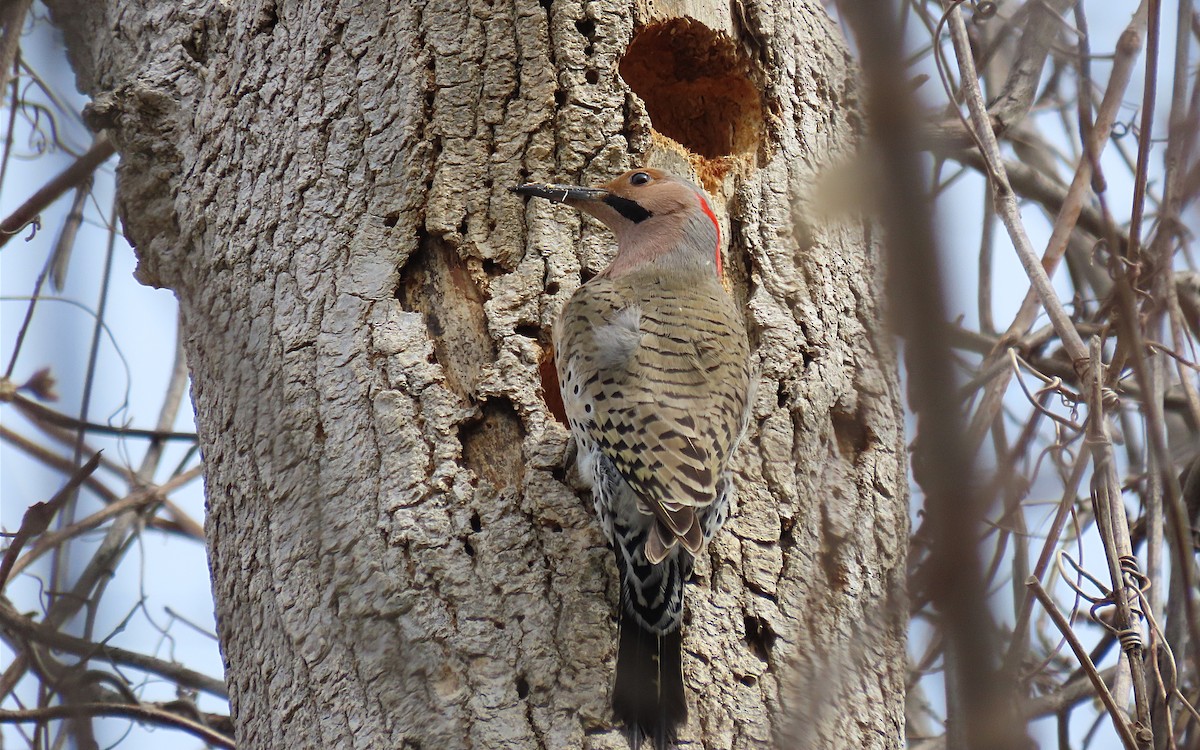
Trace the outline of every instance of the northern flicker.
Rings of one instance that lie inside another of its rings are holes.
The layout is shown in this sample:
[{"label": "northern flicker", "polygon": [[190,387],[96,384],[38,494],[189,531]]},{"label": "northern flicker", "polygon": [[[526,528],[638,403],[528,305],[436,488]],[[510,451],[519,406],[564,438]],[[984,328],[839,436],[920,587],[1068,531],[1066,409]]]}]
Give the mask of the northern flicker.
[{"label": "northern flicker", "polygon": [[564,307],[554,331],[556,367],[565,411],[576,442],[579,474],[592,488],[596,513],[614,553],[620,577],[620,632],[612,707],[626,726],[634,750],[649,736],[658,750],[666,750],[687,715],[681,664],[681,626],[684,587],[697,554],[727,520],[732,486],[730,460],[747,425],[750,382],[749,349],[741,314],[722,284],[721,229],[704,192],[691,182],[656,169],[633,169],[599,188],[526,183],[515,192],[568,204],[597,218],[616,234],[618,251],[610,265],[576,291]]}]

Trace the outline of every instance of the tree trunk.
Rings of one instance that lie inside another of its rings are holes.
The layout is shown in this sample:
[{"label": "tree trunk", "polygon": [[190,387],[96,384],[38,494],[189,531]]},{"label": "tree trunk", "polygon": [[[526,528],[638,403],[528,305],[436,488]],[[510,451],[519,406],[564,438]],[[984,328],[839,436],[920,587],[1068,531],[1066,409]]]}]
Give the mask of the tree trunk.
[{"label": "tree trunk", "polygon": [[538,367],[553,319],[571,291],[612,257],[612,237],[597,224],[546,202],[526,204],[507,189],[528,179],[597,182],[641,162],[695,173],[715,197],[728,240],[726,263],[734,294],[743,301],[761,375],[750,433],[737,458],[738,511],[701,560],[688,596],[684,649],[691,717],[680,738],[698,747],[900,747],[904,685],[906,481],[894,357],[879,320],[879,261],[865,225],[820,217],[809,194],[821,169],[852,150],[861,130],[851,61],[819,3],[755,0],[631,3],[626,0],[434,0],[419,2],[52,0],[83,90],[94,98],[88,122],[111,131],[121,153],[120,190],[126,234],[138,249],[142,282],[172,288],[180,299],[207,478],[210,563],[238,742],[245,748],[622,748],[608,705],[615,646],[616,574],[586,497],[569,471],[571,443],[542,396]]}]

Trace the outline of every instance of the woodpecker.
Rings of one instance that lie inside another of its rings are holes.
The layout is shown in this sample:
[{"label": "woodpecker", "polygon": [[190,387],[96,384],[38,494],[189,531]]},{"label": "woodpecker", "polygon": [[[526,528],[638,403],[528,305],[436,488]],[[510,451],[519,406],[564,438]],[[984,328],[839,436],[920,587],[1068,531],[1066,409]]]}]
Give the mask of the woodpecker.
[{"label": "woodpecker", "polygon": [[599,187],[525,183],[513,191],[569,205],[598,219],[615,234],[618,250],[610,265],[574,292],[560,315],[553,333],[556,367],[564,408],[576,443],[579,474],[592,489],[596,513],[613,551],[620,578],[619,642],[613,700],[614,713],[625,723],[633,750],[649,737],[657,750],[665,750],[688,715],[682,676],[681,637],[684,587],[695,558],[728,518],[732,483],[730,460],[746,428],[750,395],[749,347],[741,313],[722,285],[721,228],[704,192],[687,180],[654,168],[634,169]]}]

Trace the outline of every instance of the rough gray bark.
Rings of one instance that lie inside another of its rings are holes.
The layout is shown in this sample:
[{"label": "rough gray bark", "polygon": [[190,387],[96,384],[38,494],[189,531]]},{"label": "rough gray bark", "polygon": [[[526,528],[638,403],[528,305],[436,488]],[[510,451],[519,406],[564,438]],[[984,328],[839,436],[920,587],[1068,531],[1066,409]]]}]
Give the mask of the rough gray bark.
[{"label": "rough gray bark", "polygon": [[[892,351],[879,323],[877,259],[864,226],[815,218],[809,194],[820,170],[851,149],[859,132],[851,62],[819,4],[747,0],[632,4],[626,0],[432,0],[427,3],[53,0],[96,127],[110,128],[121,153],[120,187],[126,233],[139,250],[141,280],[173,289],[181,302],[207,479],[210,555],[219,626],[241,747],[621,748],[607,705],[615,640],[615,573],[586,499],[571,484],[568,433],[552,419],[541,394],[537,366],[553,318],[582,275],[604,267],[612,243],[602,228],[558,207],[524,203],[506,189],[527,179],[599,181],[644,160],[678,169],[686,157],[649,129],[678,110],[653,100],[707,55],[651,75],[632,62],[621,72],[651,83],[639,99],[617,72],[635,32],[658,28],[646,44],[712,45],[742,66],[737,75],[762,103],[720,99],[738,85],[675,89],[682,100],[711,101],[713,117],[661,126],[688,141],[717,121],[734,135],[689,144],[713,158],[692,160],[718,203],[730,240],[727,262],[735,294],[744,300],[762,374],[750,437],[738,456],[740,510],[700,564],[690,596],[685,663],[692,715],[682,738],[707,748],[780,746],[892,748],[901,745],[906,609],[903,592],[907,515],[902,429]],[[686,15],[698,23],[652,25]]]}]

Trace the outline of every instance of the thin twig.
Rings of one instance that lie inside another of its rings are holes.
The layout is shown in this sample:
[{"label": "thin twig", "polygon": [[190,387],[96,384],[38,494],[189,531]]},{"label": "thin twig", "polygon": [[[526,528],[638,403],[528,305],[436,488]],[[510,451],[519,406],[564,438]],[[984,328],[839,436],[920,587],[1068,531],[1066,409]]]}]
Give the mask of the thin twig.
[{"label": "thin twig", "polygon": [[[1102,349],[1099,337],[1092,337],[1090,345],[1090,374],[1088,440],[1093,459],[1092,496],[1112,584],[1112,603],[1116,605],[1115,628],[1128,660],[1137,716],[1139,745],[1147,746],[1152,743],[1150,716],[1138,612],[1136,587],[1129,582],[1139,574],[1129,535],[1129,524],[1116,471],[1116,462],[1108,430],[1104,389],[1104,370],[1101,359]],[[1114,690],[1120,696],[1123,692],[1118,688]],[[1123,676],[1118,671],[1118,681]]]},{"label": "thin twig", "polygon": [[[1067,247],[1069,237],[1076,224],[1083,205],[1089,196],[1088,188],[1094,173],[1094,166],[1108,141],[1132,74],[1133,67],[1142,49],[1142,32],[1147,22],[1147,0],[1143,0],[1119,39],[1111,73],[1094,125],[1085,136],[1085,153],[1090,153],[1093,157],[1080,159],[1061,211],[1056,219],[1047,248],[1040,262],[1047,274],[1053,273]],[[1044,296],[1035,289],[1030,289],[1013,323],[1012,329],[1025,330],[1035,319],[1039,302],[1044,302]]]},{"label": "thin twig", "polygon": [[[203,466],[198,465],[176,476],[159,486],[137,491],[66,527],[41,536],[33,547],[17,561],[13,568],[13,574],[19,574],[41,556],[67,541],[95,528],[126,511],[139,510],[148,504],[165,503],[168,493],[203,475]],[[203,528],[189,517],[192,526],[184,528],[184,533],[195,540],[204,543]]]},{"label": "thin twig", "polygon": [[[1087,467],[1086,457],[1081,454],[1076,460],[1058,506],[1057,510],[1033,571],[1032,578],[1040,583],[1044,578],[1052,559],[1068,517],[1077,500],[1078,489]],[[1029,626],[1032,609],[1032,595],[1027,595],[1018,610],[1013,632],[1005,662],[1005,669],[1014,673],[1019,668],[1027,646]]]},{"label": "thin twig", "polygon": [[11,238],[17,234],[41,212],[47,208],[64,193],[73,188],[90,175],[104,162],[115,153],[115,148],[110,139],[102,133],[96,137],[91,147],[82,156],[49,181],[24,203],[0,223],[0,247],[4,246]]},{"label": "thin twig", "polygon": [[1026,582],[1029,589],[1050,617],[1073,652],[1091,682],[1093,688],[1107,709],[1119,737],[1127,750],[1138,750],[1138,744],[1121,710],[1092,661],[1074,633],[1070,625],[1036,578],[1032,577]]},{"label": "thin twig", "polygon": [[75,703],[22,710],[0,710],[0,723],[41,723],[58,719],[70,719],[80,717],[127,717],[142,723],[154,724],[176,728],[193,735],[212,745],[231,750],[236,750],[236,745],[232,739],[204,725],[175,713],[144,703],[136,704],[99,702],[95,703]]},{"label": "thin twig", "polygon": [[161,660],[144,654],[75,637],[33,621],[19,613],[5,602],[0,601],[0,628],[10,632],[14,637],[25,638],[44,644],[56,650],[71,653],[89,660],[97,659],[116,664],[124,664],[146,672],[164,677],[186,688],[200,690],[223,699],[228,699],[228,691],[223,681],[188,669],[178,664]]},{"label": "thin twig", "polygon": [[7,87],[9,82],[9,78],[19,51],[19,42],[25,19],[31,4],[31,0],[11,0],[5,4],[0,14],[0,58],[0,93]]},{"label": "thin twig", "polygon": [[[53,452],[42,445],[0,424],[0,439],[16,448],[43,465],[69,477],[78,469],[68,458]],[[98,496],[101,501],[107,504],[117,502],[121,497],[93,474],[86,479],[84,485]],[[100,468],[106,468],[105,461],[102,456]]]},{"label": "thin twig", "polygon": [[948,12],[948,25],[958,60],[963,81],[963,90],[975,135],[978,139],[991,175],[996,209],[1009,234],[1022,265],[1042,306],[1046,311],[1071,359],[1078,363],[1087,360],[1087,349],[1053,288],[1047,274],[1035,252],[1024,228],[1015,194],[1009,184],[997,141],[989,123],[987,108],[978,84],[965,25],[958,8],[955,4]]},{"label": "thin twig", "polygon": [[[1032,698],[1022,706],[1023,714],[1026,719],[1034,719],[1050,714],[1055,714],[1082,701],[1091,699],[1097,693],[1093,684],[1089,679],[1080,678],[1071,680],[1054,692]],[[1098,672],[1100,677],[1106,685],[1111,683],[1116,671],[1116,667],[1109,667]],[[1031,593],[1029,597],[1032,601],[1033,597]]]},{"label": "thin twig", "polygon": [[1148,0],[1149,4],[1146,43],[1146,69],[1136,167],[1134,177],[1134,187],[1129,228],[1129,246],[1126,256],[1132,264],[1139,263],[1141,228],[1145,202],[1150,150],[1153,139],[1153,123],[1158,75],[1158,56],[1161,14],[1160,0]]},{"label": "thin twig", "polygon": [[[997,133],[1010,129],[1024,118],[1032,105],[1051,45],[1062,29],[1061,14],[1069,8],[1075,0],[1041,0],[1024,4],[1020,9],[1028,12],[1016,53],[1002,92],[994,100],[990,108],[991,119],[997,123]],[[986,65],[986,61],[981,61],[980,66]]]},{"label": "thin twig", "polygon": [[122,437],[146,439],[156,441],[174,441],[197,442],[198,436],[193,432],[178,432],[167,430],[152,430],[105,425],[75,418],[45,406],[32,399],[13,393],[10,401],[32,421],[43,421],[61,428]]},{"label": "thin twig", "polygon": [[[1033,201],[1043,206],[1047,211],[1057,214],[1062,211],[1069,195],[1068,190],[1031,167],[1019,161],[1009,159],[1002,161],[1012,187],[1023,199]],[[1077,226],[1097,237],[1104,236],[1105,230],[1103,218],[1093,205],[1085,203],[1079,207]],[[973,168],[982,174],[987,175],[986,166],[982,155],[976,150],[948,150],[936,152],[940,155]],[[1119,237],[1119,251],[1127,245],[1127,236],[1123,232]]]},{"label": "thin twig", "polygon": [[[0,439],[11,444],[36,460],[51,468],[69,476],[75,468],[68,458],[53,453],[0,424]],[[170,516],[170,521],[156,517],[149,520],[149,525],[157,530],[179,534],[201,542],[205,539],[202,525],[194,520],[181,508],[168,498],[162,497],[163,507]],[[123,498],[93,475],[84,482],[107,506],[118,502]],[[176,471],[170,479],[157,489],[162,490],[179,486],[186,481],[190,481],[204,472],[201,464],[188,469]],[[102,456],[101,468],[111,468]]]},{"label": "thin twig", "polygon": [[[184,333],[177,315],[176,339],[174,361],[170,380],[164,396],[157,423],[157,431],[168,432],[174,423],[186,392],[189,375],[184,350]],[[162,456],[163,450],[162,442],[156,440],[149,445],[137,473],[139,480],[145,483],[151,482]]]},{"label": "thin twig", "polygon": [[25,512],[20,527],[5,550],[3,558],[0,562],[0,592],[4,589],[21,550],[27,541],[35,536],[42,534],[59,512],[61,508],[77,489],[99,466],[100,455],[98,452],[84,465],[77,470],[63,488],[58,491],[50,500],[33,504]]}]

